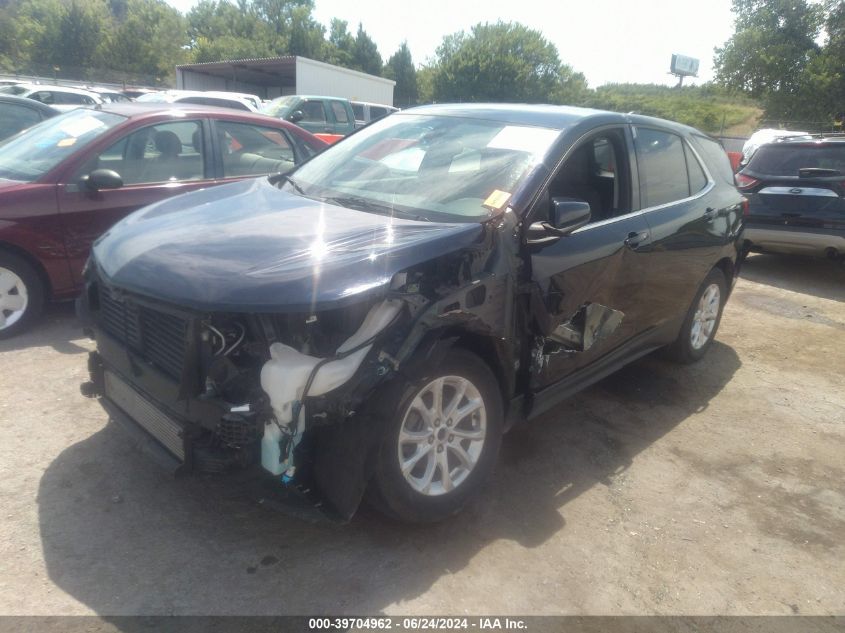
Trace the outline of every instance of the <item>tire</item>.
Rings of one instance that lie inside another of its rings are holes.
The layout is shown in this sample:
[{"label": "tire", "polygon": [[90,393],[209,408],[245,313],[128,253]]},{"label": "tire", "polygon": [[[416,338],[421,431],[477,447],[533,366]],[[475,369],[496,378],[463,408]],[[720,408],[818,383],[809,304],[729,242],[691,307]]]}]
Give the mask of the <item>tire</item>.
[{"label": "tire", "polygon": [[[435,370],[420,378],[409,382],[385,403],[386,433],[377,455],[374,473],[368,491],[368,499],[377,509],[391,517],[405,522],[424,523],[440,521],[458,512],[481,487],[493,470],[501,443],[503,424],[503,405],[497,381],[487,365],[475,355],[462,349],[451,349]],[[454,404],[466,410],[477,399],[481,406],[458,417],[447,415]],[[442,417],[433,415],[437,411],[433,395],[440,390]],[[465,391],[459,403],[453,402],[462,387]],[[407,476],[403,472],[400,459],[406,464]],[[449,476],[444,478],[443,459]],[[423,417],[423,411],[427,411],[428,421]]]},{"label": "tire", "polygon": [[41,314],[44,303],[44,285],[38,273],[30,264],[20,257],[10,253],[0,252],[0,339],[10,338],[20,333],[29,327]]},{"label": "tire", "polygon": [[[670,358],[681,363],[688,364],[696,362],[703,358],[715,338],[721,319],[727,295],[727,284],[723,273],[717,268],[712,270],[705,279],[695,296],[685,318],[677,339],[667,349]],[[718,292],[717,296],[713,298],[713,292]]]}]

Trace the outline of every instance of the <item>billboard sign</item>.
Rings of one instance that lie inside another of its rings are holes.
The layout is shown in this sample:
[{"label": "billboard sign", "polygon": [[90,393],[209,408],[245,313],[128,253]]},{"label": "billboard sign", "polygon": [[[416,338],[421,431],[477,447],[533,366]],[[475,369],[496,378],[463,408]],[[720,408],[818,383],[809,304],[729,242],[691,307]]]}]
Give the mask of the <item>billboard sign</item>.
[{"label": "billboard sign", "polygon": [[695,58],[685,56],[677,54],[672,54],[671,61],[670,72],[675,75],[680,76],[696,76],[699,69],[699,60]]}]

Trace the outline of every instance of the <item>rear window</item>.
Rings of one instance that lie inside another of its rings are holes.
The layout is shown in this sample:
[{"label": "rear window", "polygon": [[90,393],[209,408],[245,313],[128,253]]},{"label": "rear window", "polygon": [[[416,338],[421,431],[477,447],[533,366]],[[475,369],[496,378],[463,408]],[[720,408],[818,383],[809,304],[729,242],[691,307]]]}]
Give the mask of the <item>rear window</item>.
[{"label": "rear window", "polygon": [[708,166],[711,173],[714,177],[718,176],[724,181],[732,186],[734,185],[734,173],[725,149],[716,141],[712,139],[697,135],[693,135],[692,140],[695,147],[700,153],[705,162]]},{"label": "rear window", "polygon": [[836,170],[845,173],[845,143],[841,146],[818,145],[772,144],[762,146],[753,156],[748,165],[748,169],[760,174],[775,176],[797,177],[801,168],[816,168]]}]

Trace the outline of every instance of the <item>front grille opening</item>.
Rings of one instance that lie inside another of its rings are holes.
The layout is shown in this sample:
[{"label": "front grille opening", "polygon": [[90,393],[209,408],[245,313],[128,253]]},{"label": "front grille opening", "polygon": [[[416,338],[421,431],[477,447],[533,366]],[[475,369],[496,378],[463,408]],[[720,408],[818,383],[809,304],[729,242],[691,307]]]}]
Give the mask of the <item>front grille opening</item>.
[{"label": "front grille opening", "polygon": [[139,305],[128,299],[112,293],[108,288],[100,284],[99,300],[100,308],[100,324],[106,332],[176,381],[181,378],[185,359],[188,331],[188,320],[184,318]]}]

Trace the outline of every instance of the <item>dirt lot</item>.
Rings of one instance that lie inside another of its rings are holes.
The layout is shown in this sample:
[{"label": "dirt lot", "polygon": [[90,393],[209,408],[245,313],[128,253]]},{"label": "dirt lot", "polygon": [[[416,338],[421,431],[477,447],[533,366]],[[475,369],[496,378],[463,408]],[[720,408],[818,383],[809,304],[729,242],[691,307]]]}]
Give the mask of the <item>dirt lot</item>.
[{"label": "dirt lot", "polygon": [[20,338],[0,343],[0,421],[5,433],[0,449],[0,614],[248,614],[357,613],[424,614],[842,614],[845,606],[845,266],[768,256],[752,256],[727,308],[717,342],[703,363],[682,368],[648,357],[571,400],[539,422],[516,429],[505,440],[499,469],[481,499],[452,521],[433,527],[401,527],[365,509],[347,526],[313,525],[275,512],[216,480],[170,480],[133,451],[97,404],[78,395],[90,343],[81,336],[69,306],[54,307],[41,327]]}]

